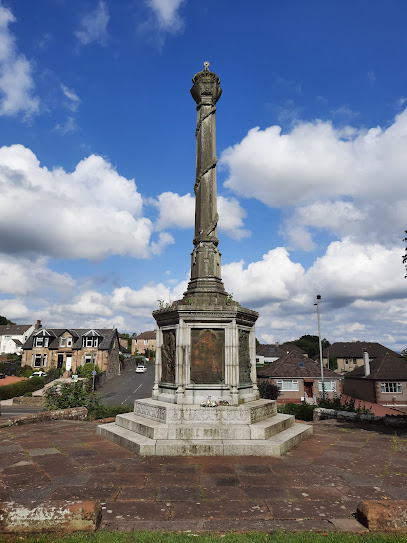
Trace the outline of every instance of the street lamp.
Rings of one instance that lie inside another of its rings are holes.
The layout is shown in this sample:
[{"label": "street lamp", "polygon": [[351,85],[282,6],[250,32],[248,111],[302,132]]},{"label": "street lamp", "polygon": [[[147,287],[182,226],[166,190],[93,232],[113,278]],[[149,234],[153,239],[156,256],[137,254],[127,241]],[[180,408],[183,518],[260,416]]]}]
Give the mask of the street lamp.
[{"label": "street lamp", "polygon": [[320,317],[319,304],[321,299],[321,295],[318,294],[316,297],[316,303],[313,304],[317,306],[318,333],[319,343],[319,351],[320,361],[321,373],[322,395],[324,401],[325,399],[325,394],[324,377],[323,368],[322,347],[321,339],[320,324]]}]

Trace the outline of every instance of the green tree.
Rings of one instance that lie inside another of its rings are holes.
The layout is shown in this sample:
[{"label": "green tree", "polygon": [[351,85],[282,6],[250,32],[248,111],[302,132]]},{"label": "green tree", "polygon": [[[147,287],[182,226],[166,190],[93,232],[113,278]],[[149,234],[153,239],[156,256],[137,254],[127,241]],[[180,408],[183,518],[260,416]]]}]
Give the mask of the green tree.
[{"label": "green tree", "polygon": [[[297,340],[289,342],[299,347],[311,358],[318,354],[319,354],[319,340],[318,336],[312,335],[303,335]],[[330,342],[325,338],[321,340],[322,349],[323,350],[330,346]]]},{"label": "green tree", "polygon": [[7,324],[11,325],[15,325],[16,323],[11,321],[5,317],[4,316],[0,316],[0,325],[7,325]]}]

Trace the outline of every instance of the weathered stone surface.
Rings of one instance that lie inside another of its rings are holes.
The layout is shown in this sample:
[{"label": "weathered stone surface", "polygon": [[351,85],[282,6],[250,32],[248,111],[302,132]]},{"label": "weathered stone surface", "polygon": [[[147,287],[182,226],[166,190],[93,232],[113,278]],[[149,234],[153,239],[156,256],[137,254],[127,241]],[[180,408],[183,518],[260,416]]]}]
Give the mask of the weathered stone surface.
[{"label": "weathered stone surface", "polygon": [[0,528],[3,533],[14,533],[12,534],[56,531],[71,532],[79,531],[92,532],[96,530],[101,520],[101,506],[99,502],[93,501],[86,501],[75,503],[64,501],[58,502],[46,503],[35,506],[17,504],[13,502],[5,502],[0,504]]},{"label": "weathered stone surface", "polygon": [[34,423],[42,421],[67,419],[74,420],[86,420],[88,410],[84,407],[77,407],[66,409],[58,410],[41,412],[14,416],[7,419],[0,419],[0,428],[19,425]]},{"label": "weathered stone surface", "polygon": [[366,526],[369,530],[376,531],[407,531],[407,500],[365,500],[360,503],[357,508],[357,518],[362,525]]}]

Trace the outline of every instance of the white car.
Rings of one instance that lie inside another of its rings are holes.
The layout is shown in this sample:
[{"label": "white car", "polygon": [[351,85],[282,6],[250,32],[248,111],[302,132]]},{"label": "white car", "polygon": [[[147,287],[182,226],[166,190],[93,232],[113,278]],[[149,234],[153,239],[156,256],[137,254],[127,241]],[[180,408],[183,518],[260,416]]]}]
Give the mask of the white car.
[{"label": "white car", "polygon": [[143,373],[147,371],[147,367],[143,365],[138,365],[136,368],[136,373]]},{"label": "white car", "polygon": [[30,378],[39,377],[45,377],[46,375],[47,374],[43,371],[40,370],[38,371],[33,372],[31,376],[30,377]]}]

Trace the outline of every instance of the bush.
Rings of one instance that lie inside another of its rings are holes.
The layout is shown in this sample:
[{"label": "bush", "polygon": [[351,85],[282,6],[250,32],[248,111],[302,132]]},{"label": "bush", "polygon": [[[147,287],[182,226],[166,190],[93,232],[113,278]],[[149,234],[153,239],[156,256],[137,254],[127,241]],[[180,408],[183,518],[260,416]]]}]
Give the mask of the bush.
[{"label": "bush", "polygon": [[306,421],[313,421],[313,411],[318,406],[310,404],[303,402],[299,404],[289,403],[282,405],[278,406],[278,411],[282,413],[294,415],[296,419]]},{"label": "bush", "polygon": [[86,391],[81,381],[76,383],[59,383],[52,386],[45,391],[45,397],[47,409],[52,410],[56,410],[77,407],[86,407],[90,412],[96,409],[100,406],[100,398],[95,393]]},{"label": "bush", "polygon": [[363,414],[371,413],[371,408],[366,408],[365,404],[363,404],[363,407],[355,407],[355,399],[351,398],[342,402],[342,396],[335,395],[333,399],[326,398],[324,401],[321,396],[318,400],[318,407],[330,409],[338,410]]},{"label": "bush", "polygon": [[114,417],[119,414],[133,412],[134,406],[130,404],[123,405],[119,404],[117,405],[110,405],[108,406],[100,405],[95,409],[88,413],[88,418],[91,420],[107,418]]},{"label": "bush", "polygon": [[52,368],[47,371],[47,375],[42,379],[44,379],[44,383],[47,384],[54,380],[59,378],[60,376],[60,370],[56,368]]},{"label": "bush", "polygon": [[258,387],[261,399],[262,398],[267,399],[276,400],[280,394],[280,392],[277,386],[272,384],[267,380],[260,380],[258,383]]},{"label": "bush", "polygon": [[33,393],[31,392],[27,392],[22,396],[27,397],[32,397],[33,395]]},{"label": "bush", "polygon": [[82,378],[86,378],[91,379],[92,377],[92,373],[95,369],[97,375],[98,374],[99,374],[101,370],[98,366],[90,362],[86,363],[82,366],[78,366],[77,369],[77,374]]},{"label": "bush", "polygon": [[35,391],[40,389],[44,387],[44,382],[43,378],[37,377],[28,380],[20,381],[16,383],[8,385],[0,386],[0,400],[4,400],[16,397],[22,396],[26,393]]},{"label": "bush", "polygon": [[18,374],[18,376],[23,377],[30,377],[34,370],[33,369],[31,366],[25,365],[26,366],[22,366]]}]

